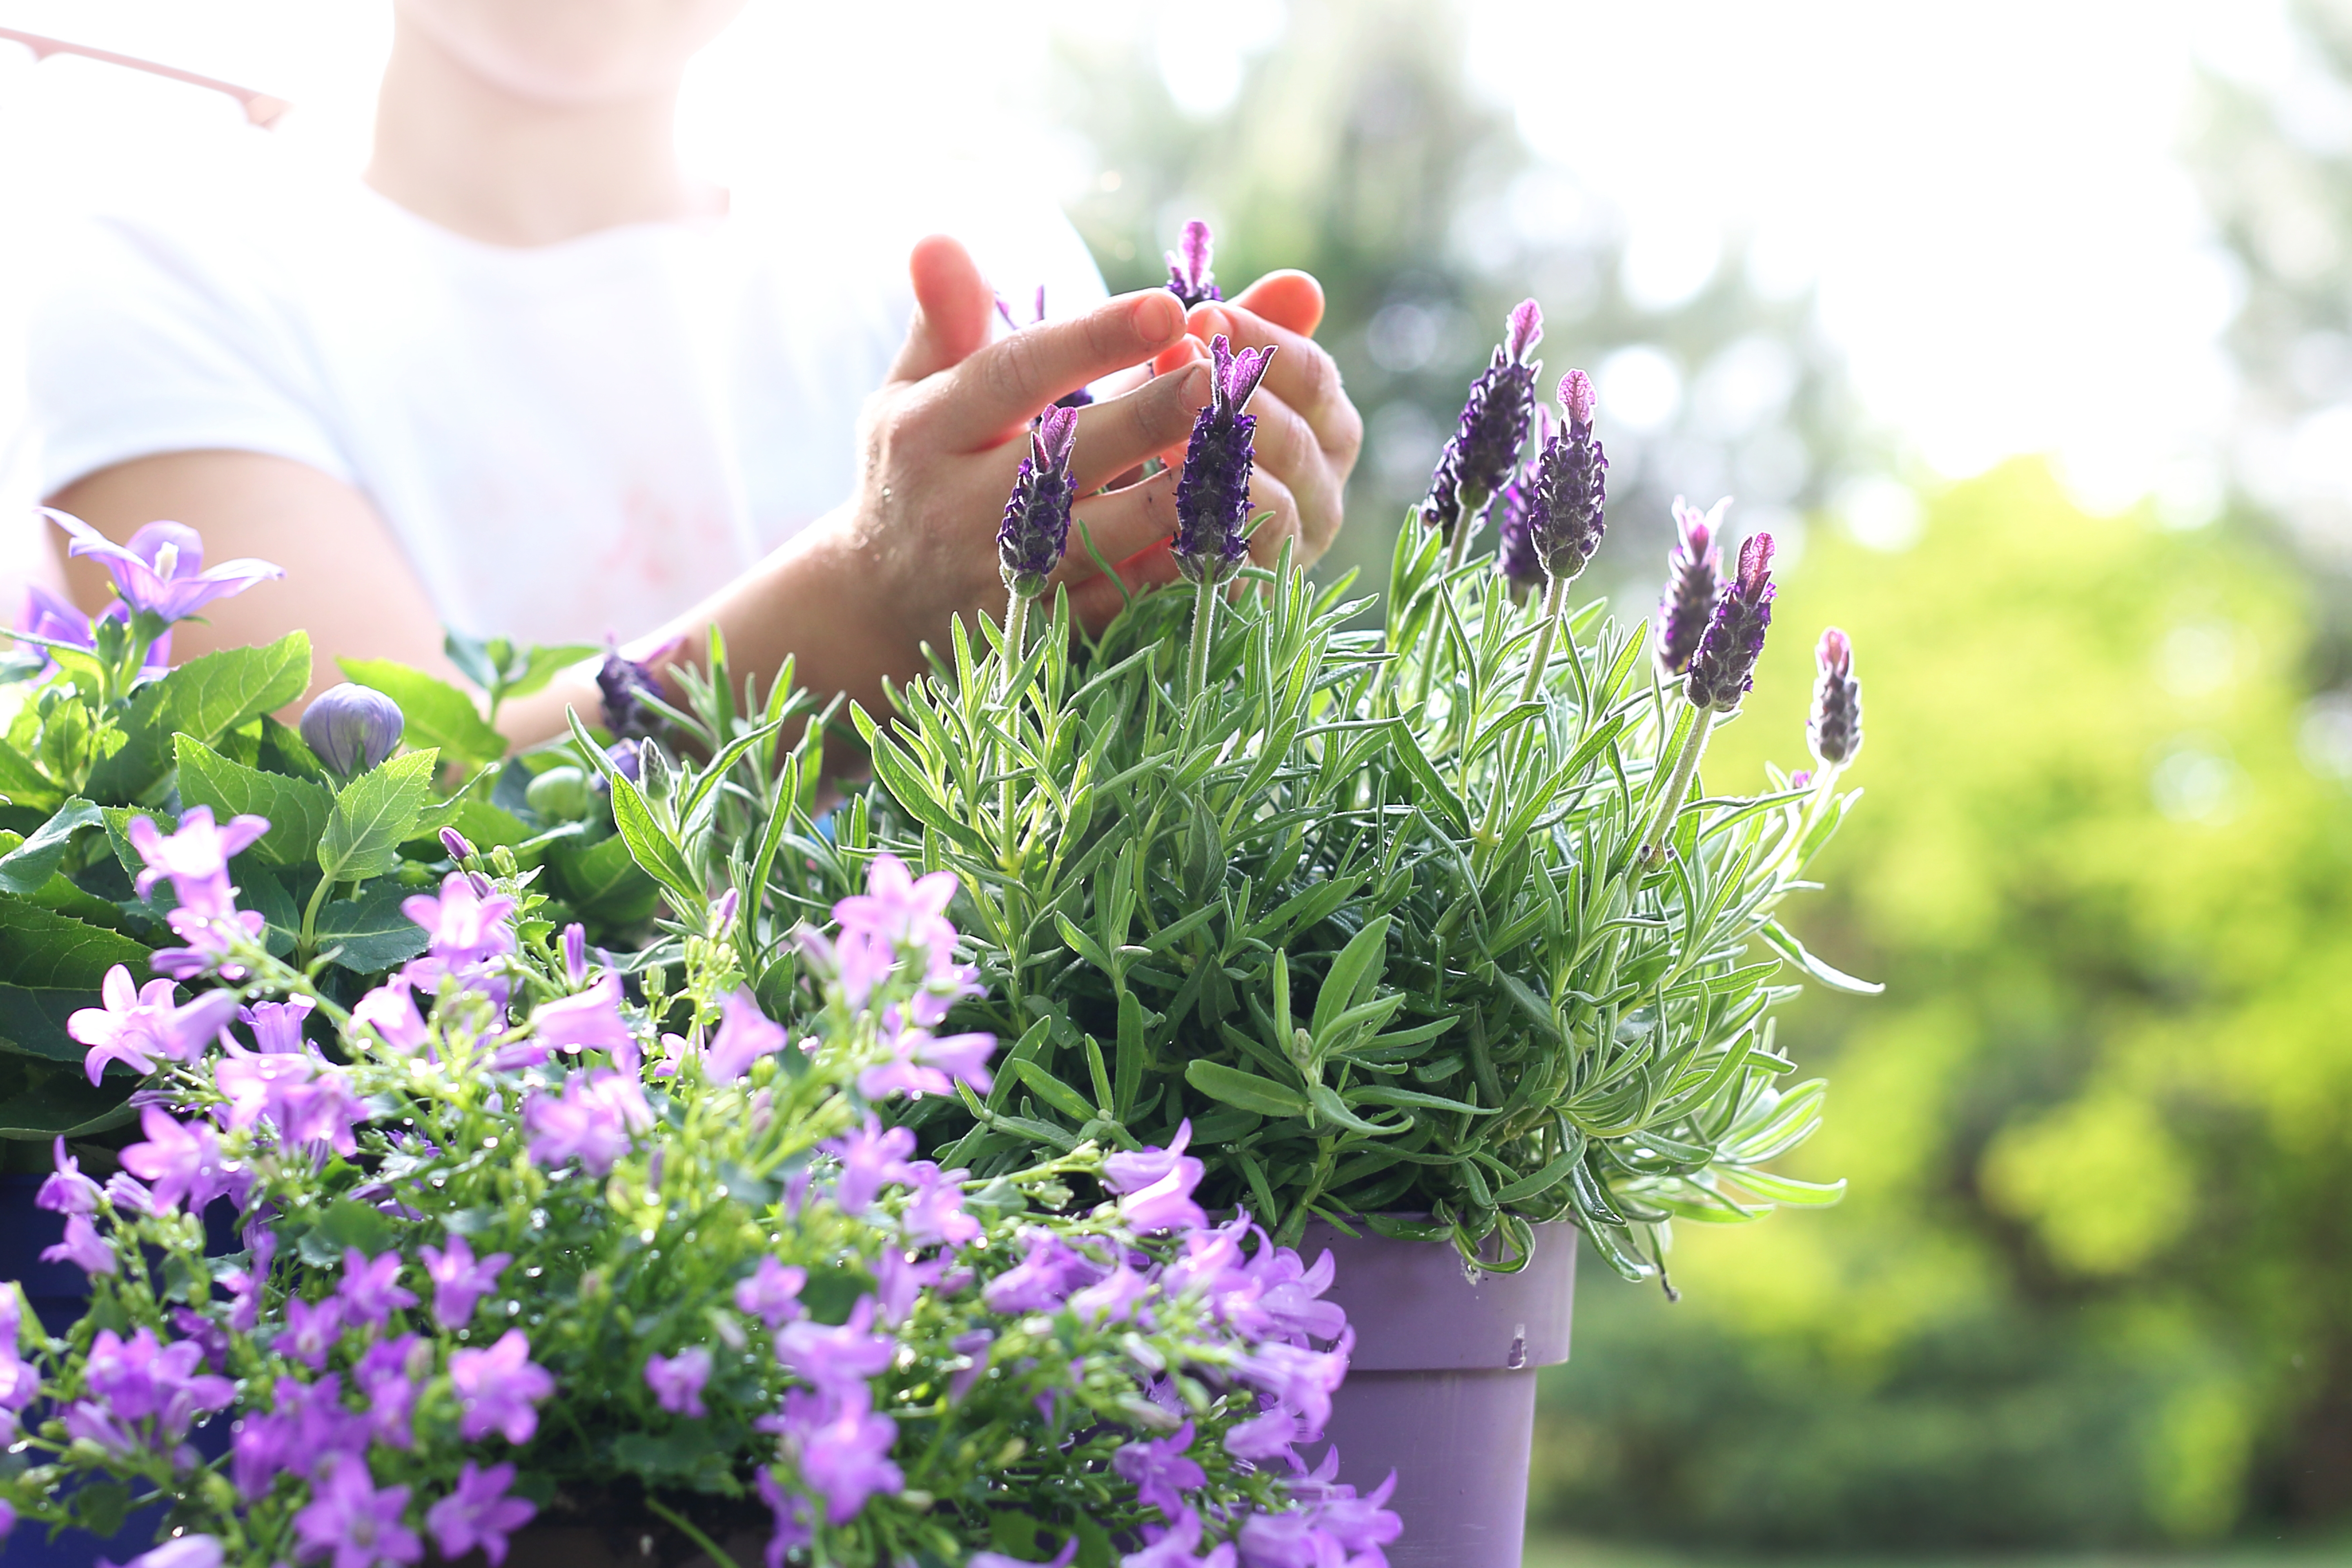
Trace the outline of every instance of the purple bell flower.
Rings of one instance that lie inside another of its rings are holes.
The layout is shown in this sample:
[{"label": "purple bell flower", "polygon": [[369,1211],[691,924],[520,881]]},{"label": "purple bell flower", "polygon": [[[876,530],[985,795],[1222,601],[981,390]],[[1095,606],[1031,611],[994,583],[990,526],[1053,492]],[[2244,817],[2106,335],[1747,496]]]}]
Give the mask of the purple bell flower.
[{"label": "purple bell flower", "polygon": [[1191,582],[1213,585],[1246,558],[1250,476],[1254,458],[1255,416],[1241,412],[1267,372],[1274,348],[1233,350],[1226,336],[1217,335],[1212,342],[1213,369],[1212,401],[1197,414],[1175,495],[1177,520],[1172,549],[1179,567]]},{"label": "purple bell flower", "polygon": [[1862,706],[1858,679],[1853,675],[1851,641],[1840,628],[1831,627],[1823,631],[1816,650],[1819,673],[1808,730],[1810,750],[1825,769],[1833,769],[1850,763],[1862,745]]},{"label": "purple bell flower", "polygon": [[1422,516],[1426,524],[1439,528],[1450,543],[1459,527],[1471,527],[1518,464],[1535,406],[1535,384],[1541,363],[1528,357],[1542,335],[1542,312],[1534,300],[1527,300],[1511,311],[1505,342],[1495,350],[1489,366],[1473,382],[1454,434],[1442,454]]},{"label": "purple bell flower", "polygon": [[1741,546],[1738,576],[1715,608],[1714,616],[1691,662],[1685,694],[1693,705],[1725,713],[1735,709],[1752,684],[1753,672],[1763,647],[1776,588],[1769,573],[1775,544],[1769,533],[1758,533]]},{"label": "purple bell flower", "polygon": [[[91,650],[96,645],[96,623],[101,621],[128,621],[131,613],[129,605],[119,599],[93,618],[37,584],[27,586],[27,601],[16,622],[17,630]],[[161,634],[148,647],[142,668],[159,673],[170,665],[171,633]]]},{"label": "purple bell flower", "polygon": [[1678,540],[1669,555],[1669,584],[1659,615],[1655,654],[1662,669],[1671,677],[1686,671],[1712,617],[1721,582],[1720,521],[1730,497],[1722,498],[1705,514],[1677,496],[1673,508]]},{"label": "purple bell flower", "polygon": [[397,703],[387,694],[346,681],[322,693],[305,710],[299,727],[304,742],[325,766],[339,777],[349,779],[375,767],[391,755],[404,731],[404,715]]},{"label": "purple bell flower", "polygon": [[1604,529],[1605,479],[1608,463],[1602,446],[1593,434],[1594,392],[1589,377],[1580,370],[1570,370],[1559,384],[1559,397],[1568,419],[1564,430],[1545,443],[1538,467],[1538,480],[1528,520],[1529,544],[1549,580],[1567,583],[1580,574],[1600,545]]},{"label": "purple bell flower", "polygon": [[1171,269],[1167,287],[1188,310],[1202,303],[1223,300],[1211,267],[1214,245],[1211,229],[1205,222],[1196,219],[1186,222],[1178,251],[1163,253]]},{"label": "purple bell flower", "polygon": [[538,1427],[537,1406],[555,1392],[555,1379],[543,1368],[529,1360],[529,1341],[520,1330],[509,1329],[489,1348],[457,1350],[448,1356],[448,1373],[462,1411],[459,1433],[467,1441],[477,1441],[496,1429],[513,1444],[527,1444]]},{"label": "purple bell flower", "polygon": [[516,1474],[513,1464],[499,1464],[484,1471],[470,1458],[465,1465],[454,1491],[432,1506],[425,1519],[444,1559],[455,1563],[478,1548],[494,1568],[505,1562],[510,1533],[528,1524],[536,1515],[536,1505],[508,1494]]},{"label": "purple bell flower", "polygon": [[197,531],[175,521],[153,521],[135,531],[127,546],[112,542],[86,522],[53,509],[43,509],[44,514],[70,536],[68,555],[97,557],[113,579],[120,598],[134,612],[151,612],[168,623],[185,619],[218,599],[237,594],[259,582],[283,577],[283,568],[259,560],[239,559],[203,571],[203,545]]},{"label": "purple bell flower", "polygon": [[1031,432],[1031,454],[1022,460],[997,537],[1001,571],[1009,591],[1024,598],[1036,598],[1066,551],[1075,493],[1070,467],[1075,447],[1076,416],[1073,409],[1056,406],[1046,409]]}]

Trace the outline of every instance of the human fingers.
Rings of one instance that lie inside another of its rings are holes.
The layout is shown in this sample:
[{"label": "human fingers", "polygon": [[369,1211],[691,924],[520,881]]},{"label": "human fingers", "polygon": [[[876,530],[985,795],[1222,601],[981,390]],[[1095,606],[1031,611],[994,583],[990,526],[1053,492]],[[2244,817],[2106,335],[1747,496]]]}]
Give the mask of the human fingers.
[{"label": "human fingers", "polygon": [[993,295],[969,251],[951,237],[932,234],[918,242],[909,257],[909,274],[916,298],[916,310],[887,380],[911,383],[937,374],[962,361],[987,342]]},{"label": "human fingers", "polygon": [[1286,541],[1298,538],[1301,542],[1297,562],[1303,565],[1310,563],[1321,553],[1303,539],[1297,502],[1291,490],[1280,479],[1261,469],[1253,475],[1250,492],[1250,514],[1253,521],[1264,513],[1271,513],[1251,531],[1248,542],[1250,556],[1259,565],[1269,567],[1277,564]]},{"label": "human fingers", "polygon": [[1255,423],[1253,434],[1256,473],[1284,485],[1296,505],[1307,560],[1319,556],[1338,533],[1344,512],[1343,481],[1311,426],[1285,402],[1261,386],[1247,407]]},{"label": "human fingers", "polygon": [[1072,471],[1079,494],[1097,489],[1145,459],[1184,443],[1199,408],[1209,403],[1211,389],[1210,372],[1204,363],[1194,363],[1157,377],[1122,395],[1080,409]]},{"label": "human fingers", "polygon": [[1148,360],[1183,333],[1182,305],[1162,289],[1110,300],[1076,318],[1031,326],[972,353],[939,379],[916,413],[927,437],[950,450],[972,451],[999,443],[1056,399],[1099,378]]},{"label": "human fingers", "polygon": [[1175,583],[1181,577],[1167,542],[1162,541],[1116,564],[1113,574],[1099,574],[1068,588],[1073,617],[1090,631],[1098,632],[1115,616],[1132,595]]},{"label": "human fingers", "polygon": [[1294,269],[1281,269],[1260,278],[1235,296],[1233,302],[1267,321],[1298,335],[1312,336],[1325,314],[1325,296],[1319,281],[1310,274]]},{"label": "human fingers", "polygon": [[1101,574],[1097,556],[1106,563],[1123,563],[1171,537],[1175,524],[1174,494],[1176,473],[1165,469],[1137,485],[1082,500],[1075,507],[1067,547],[1052,580],[1077,584]]},{"label": "human fingers", "polygon": [[1198,306],[1188,315],[1188,331],[1204,341],[1219,334],[1227,336],[1234,349],[1272,347],[1277,351],[1263,384],[1306,418],[1327,450],[1347,453],[1347,467],[1352,468],[1354,452],[1361,446],[1361,419],[1345,395],[1337,364],[1317,342],[1234,304],[1218,303]]}]

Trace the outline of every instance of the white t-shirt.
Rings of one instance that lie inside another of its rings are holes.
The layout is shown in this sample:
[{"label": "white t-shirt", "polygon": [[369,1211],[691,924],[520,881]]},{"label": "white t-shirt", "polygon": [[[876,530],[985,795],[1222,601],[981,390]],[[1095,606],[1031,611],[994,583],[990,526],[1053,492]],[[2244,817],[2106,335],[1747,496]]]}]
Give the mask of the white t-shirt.
[{"label": "white t-shirt", "polygon": [[281,455],[352,484],[386,518],[439,615],[458,630],[541,643],[635,637],[690,606],[852,492],[857,413],[895,357],[913,307],[905,260],[915,237],[940,229],[963,238],[1024,324],[1041,286],[1056,318],[1098,302],[1105,287],[1081,240],[1054,206],[969,179],[735,192],[728,217],[705,226],[637,224],[533,249],[494,247],[454,236],[353,181],[325,184],[265,167],[187,201],[98,216],[68,240],[28,327],[29,401],[44,495],[127,459],[182,450],[236,449]]}]

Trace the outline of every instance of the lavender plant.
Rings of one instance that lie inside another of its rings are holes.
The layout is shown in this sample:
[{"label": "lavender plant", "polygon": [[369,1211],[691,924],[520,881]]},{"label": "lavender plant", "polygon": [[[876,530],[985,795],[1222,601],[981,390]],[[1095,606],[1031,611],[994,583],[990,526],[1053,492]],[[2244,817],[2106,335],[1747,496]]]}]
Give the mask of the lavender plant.
[{"label": "lavender plant", "polygon": [[[1423,517],[1398,542],[1380,633],[1351,632],[1349,584],[1317,587],[1286,558],[1263,568],[1226,547],[1181,542],[1186,559],[1232,561],[1231,576],[1191,572],[1193,586],[1136,596],[1100,636],[1081,635],[1057,605],[1048,635],[1015,658],[960,628],[931,676],[898,693],[892,715],[852,714],[872,749],[877,784],[820,830],[793,809],[767,892],[781,921],[823,910],[882,852],[956,873],[989,994],[959,1004],[958,1018],[1014,1042],[992,1085],[907,1106],[901,1120],[940,1160],[989,1175],[1078,1147],[1163,1144],[1189,1125],[1210,1209],[1246,1210],[1294,1242],[1309,1218],[1454,1243],[1493,1268],[1522,1266],[1538,1221],[1573,1220],[1629,1278],[1661,1272],[1672,1221],[1736,1222],[1840,1195],[1771,1169],[1818,1124],[1824,1086],[1797,1081],[1771,1016],[1802,981],[1870,991],[1810,954],[1780,921],[1784,905],[1853,801],[1826,763],[1802,787],[1775,773],[1756,794],[1698,788],[1706,732],[1735,716],[1769,617],[1769,541],[1749,540],[1735,581],[1717,581],[1722,511],[1684,517],[1657,666],[1643,656],[1646,631],[1569,592],[1603,539],[1606,466],[1590,379],[1570,372],[1533,455],[1525,454],[1540,315],[1529,301],[1475,387]],[[1246,446],[1227,435],[1248,389],[1223,386],[1196,433],[1186,468],[1215,471],[1219,496],[1246,495]],[[1495,570],[1466,559],[1471,526],[1501,489],[1507,552]]]},{"label": "lavender plant", "polygon": [[[58,1142],[41,1204],[64,1222],[52,1256],[87,1272],[91,1306],[75,1323],[35,1321],[16,1287],[0,1282],[0,1532],[73,1525],[110,1533],[127,1507],[166,1503],[168,1541],[137,1561],[149,1568],[335,1562],[341,1568],[506,1554],[519,1531],[551,1521],[595,1527],[663,1560],[753,1552],[782,1563],[1068,1564],[1379,1565],[1396,1517],[1292,1457],[1320,1432],[1349,1343],[1343,1313],[1319,1298],[1332,1272],[1272,1243],[1245,1215],[1213,1226],[1192,1196],[1204,1170],[1179,1131],[1167,1148],[1079,1144],[986,1176],[917,1157],[913,1133],[878,1117],[892,1103],[993,1090],[992,1037],[941,1027],[980,988],[946,915],[956,879],[875,856],[827,933],[794,932],[806,989],[798,1038],[762,1012],[740,962],[738,899],[714,900],[667,964],[640,968],[634,989],[590,953],[583,927],[552,928],[535,873],[502,870],[457,845],[464,865],[403,907],[425,943],[415,960],[351,1004],[273,952],[237,905],[230,861],[273,824],[194,820],[172,832],[135,818],[146,878],[172,885],[205,989],[185,1003],[120,968],[68,1026],[97,1071],[119,1060],[144,1075],[139,1141],[101,1184]],[[207,1257],[203,1216],[232,1206],[243,1246]]]}]

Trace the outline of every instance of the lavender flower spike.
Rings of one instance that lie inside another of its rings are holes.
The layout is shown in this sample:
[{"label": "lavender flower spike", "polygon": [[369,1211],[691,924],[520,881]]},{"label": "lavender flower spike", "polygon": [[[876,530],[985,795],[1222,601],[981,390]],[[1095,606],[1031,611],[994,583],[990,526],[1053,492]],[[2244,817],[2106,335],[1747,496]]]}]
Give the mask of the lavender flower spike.
[{"label": "lavender flower spike", "polygon": [[1497,519],[1498,546],[1496,565],[1516,596],[1527,590],[1540,589],[1546,583],[1545,566],[1536,546],[1533,526],[1535,503],[1541,475],[1541,449],[1550,447],[1549,416],[1540,405],[1535,409],[1536,438],[1539,451],[1537,460],[1518,469],[1498,493],[1493,509]]},{"label": "lavender flower spike", "polygon": [[1859,681],[1852,673],[1852,646],[1847,635],[1834,626],[1824,630],[1815,651],[1819,673],[1808,731],[1810,750],[1824,770],[1834,770],[1850,763],[1862,746],[1862,708]]},{"label": "lavender flower spike", "polygon": [[1589,377],[1580,370],[1570,370],[1559,384],[1559,396],[1568,420],[1564,432],[1546,443],[1538,465],[1538,479],[1528,524],[1532,545],[1548,579],[1567,584],[1579,575],[1600,545],[1604,529],[1605,482],[1608,462],[1601,444],[1593,434],[1594,392]]},{"label": "lavender flower spike", "polygon": [[1022,460],[997,538],[1002,574],[1011,593],[1029,600],[1037,597],[1066,551],[1076,489],[1070,474],[1076,431],[1076,411],[1058,405],[1046,409],[1031,432],[1031,454]]},{"label": "lavender flower spike", "polygon": [[1194,218],[1184,226],[1179,251],[1163,253],[1171,269],[1168,288],[1188,310],[1202,303],[1223,300],[1211,267],[1213,247],[1212,232],[1207,223]]},{"label": "lavender flower spike", "polygon": [[1197,584],[1213,584],[1244,559],[1255,417],[1241,412],[1267,372],[1274,348],[1233,350],[1227,338],[1219,334],[1211,342],[1213,368],[1211,403],[1197,414],[1175,496],[1177,517],[1172,552],[1184,576]]},{"label": "lavender flower spike", "polygon": [[1669,584],[1659,615],[1656,656],[1663,670],[1671,677],[1685,673],[1699,646],[1714,610],[1721,582],[1720,519],[1731,498],[1724,497],[1704,514],[1677,496],[1673,507],[1679,539],[1669,557]]},{"label": "lavender flower spike", "polygon": [[1421,511],[1424,523],[1440,529],[1450,543],[1467,543],[1461,529],[1471,528],[1518,464],[1535,403],[1534,386],[1541,363],[1528,357],[1542,336],[1542,313],[1536,300],[1526,300],[1510,313],[1505,342],[1495,350],[1489,366],[1472,383],[1454,436],[1449,439],[1433,478],[1431,492]]},{"label": "lavender flower spike", "polygon": [[1717,605],[1712,619],[1691,663],[1685,694],[1693,705],[1722,713],[1735,710],[1752,684],[1753,671],[1763,647],[1775,588],[1769,573],[1775,544],[1769,533],[1758,533],[1741,546],[1738,576]]}]

